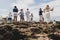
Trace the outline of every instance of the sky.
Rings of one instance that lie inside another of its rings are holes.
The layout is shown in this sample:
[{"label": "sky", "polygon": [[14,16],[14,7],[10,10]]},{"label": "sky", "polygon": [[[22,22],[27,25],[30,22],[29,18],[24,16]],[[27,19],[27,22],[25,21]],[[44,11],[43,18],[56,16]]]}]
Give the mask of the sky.
[{"label": "sky", "polygon": [[[0,16],[7,16],[9,13],[10,12],[13,14],[12,10],[15,5],[17,6],[19,10],[22,9],[24,9],[24,13],[28,7],[29,8],[31,13],[33,13],[34,17],[34,21],[35,19],[37,22],[39,19],[39,15],[38,11],[39,13],[39,8],[40,8],[44,9],[45,5],[48,5],[46,4],[50,5],[51,8],[54,8],[54,11],[50,13],[51,15],[51,20],[55,20],[54,19],[58,21],[60,21],[60,0],[0,0]],[[38,20],[37,20],[37,19],[38,19]]]}]

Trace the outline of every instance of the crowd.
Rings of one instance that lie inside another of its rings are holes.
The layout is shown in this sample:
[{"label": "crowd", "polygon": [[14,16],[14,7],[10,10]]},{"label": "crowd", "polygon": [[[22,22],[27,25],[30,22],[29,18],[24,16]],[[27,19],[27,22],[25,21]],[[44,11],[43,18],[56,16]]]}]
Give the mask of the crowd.
[{"label": "crowd", "polygon": [[[25,20],[24,16],[26,15],[27,22],[33,21],[33,13],[30,13],[29,9],[27,8],[26,12],[24,13],[24,10],[23,9],[20,9],[20,11],[18,9],[15,5],[13,11],[14,14],[13,15],[14,15],[14,19],[13,19],[14,21],[17,22],[17,18],[19,14],[19,17],[20,17],[20,22],[24,22]],[[9,13],[8,17],[9,16],[8,19],[11,22],[12,19],[12,13]],[[24,14],[26,14],[24,15]],[[19,12],[19,13],[18,12]]]},{"label": "crowd", "polygon": [[[14,21],[17,22],[17,18],[19,14],[19,17],[20,17],[20,22],[24,22],[25,21],[25,18],[24,17],[26,15],[27,22],[32,22],[33,21],[33,18],[34,16],[33,16],[33,13],[30,12],[29,9],[27,8],[26,12],[24,13],[24,10],[23,9],[20,9],[20,10],[17,8],[17,6],[14,6],[14,8],[13,8],[13,13],[14,13]],[[49,23],[50,22],[50,11],[53,11],[54,10],[54,8],[50,8],[50,6],[49,5],[46,5],[46,7],[44,9],[41,8],[39,9],[39,20],[41,24],[42,22],[46,22]],[[9,19],[8,20],[12,20],[12,16],[11,16],[11,13],[9,14]],[[43,16],[43,13],[45,14],[45,16]],[[18,13],[18,12],[20,12]],[[24,15],[24,14],[26,14]]]}]

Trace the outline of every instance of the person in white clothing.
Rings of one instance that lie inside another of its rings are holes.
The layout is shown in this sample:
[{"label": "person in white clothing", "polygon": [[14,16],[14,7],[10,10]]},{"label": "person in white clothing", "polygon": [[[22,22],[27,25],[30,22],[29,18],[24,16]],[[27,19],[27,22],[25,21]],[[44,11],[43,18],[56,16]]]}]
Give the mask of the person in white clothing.
[{"label": "person in white clothing", "polygon": [[11,12],[10,12],[7,19],[7,23],[11,23],[12,21],[12,16]]},{"label": "person in white clothing", "polygon": [[30,20],[30,13],[29,9],[27,9],[26,14],[27,22],[31,21]]},{"label": "person in white clothing", "polygon": [[54,9],[49,7],[51,6],[47,5],[46,6],[44,9],[45,17],[44,21],[48,23],[50,22],[50,11],[54,11],[52,10]]}]

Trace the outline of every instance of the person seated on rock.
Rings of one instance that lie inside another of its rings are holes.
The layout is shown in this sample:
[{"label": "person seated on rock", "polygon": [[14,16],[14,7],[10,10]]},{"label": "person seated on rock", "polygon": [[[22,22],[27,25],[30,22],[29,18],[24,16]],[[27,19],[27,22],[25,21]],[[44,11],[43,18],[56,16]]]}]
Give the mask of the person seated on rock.
[{"label": "person seated on rock", "polygon": [[10,12],[7,19],[7,23],[11,23],[12,21],[12,16],[11,12]]},{"label": "person seated on rock", "polygon": [[54,25],[56,25],[56,21],[54,19],[53,24]]}]

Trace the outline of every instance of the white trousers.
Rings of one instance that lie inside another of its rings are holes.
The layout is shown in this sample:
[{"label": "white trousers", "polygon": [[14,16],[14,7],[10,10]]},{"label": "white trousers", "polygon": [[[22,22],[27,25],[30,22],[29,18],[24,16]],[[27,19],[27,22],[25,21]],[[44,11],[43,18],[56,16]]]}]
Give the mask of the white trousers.
[{"label": "white trousers", "polygon": [[27,22],[31,21],[30,20],[30,16],[28,15],[26,15]]}]

